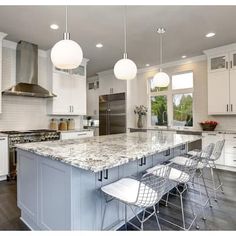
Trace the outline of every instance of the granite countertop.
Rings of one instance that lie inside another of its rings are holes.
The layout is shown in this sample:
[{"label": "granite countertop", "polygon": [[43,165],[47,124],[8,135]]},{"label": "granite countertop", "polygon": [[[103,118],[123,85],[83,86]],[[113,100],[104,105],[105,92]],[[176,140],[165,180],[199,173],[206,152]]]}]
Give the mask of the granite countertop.
[{"label": "granite countertop", "polygon": [[70,165],[95,172],[121,165],[133,160],[140,159],[154,154],[180,145],[186,143],[198,140],[202,138],[201,136],[191,135],[169,134],[167,133],[163,134],[153,131],[144,132],[127,133],[112,135],[90,137],[90,138],[67,140],[52,141],[32,143],[22,144],[17,145],[18,148],[24,150],[55,160],[57,160]]},{"label": "granite countertop", "polygon": [[170,127],[171,128],[160,128],[150,127],[142,128],[138,128],[134,127],[136,128],[134,128],[132,127],[128,129],[143,130],[147,130],[164,131],[174,131],[178,132],[176,131],[189,132],[194,132],[207,133],[211,133],[228,134],[236,134],[236,130],[220,130],[208,131],[204,131],[201,129],[196,129],[188,128],[190,129],[184,128],[182,129]]}]

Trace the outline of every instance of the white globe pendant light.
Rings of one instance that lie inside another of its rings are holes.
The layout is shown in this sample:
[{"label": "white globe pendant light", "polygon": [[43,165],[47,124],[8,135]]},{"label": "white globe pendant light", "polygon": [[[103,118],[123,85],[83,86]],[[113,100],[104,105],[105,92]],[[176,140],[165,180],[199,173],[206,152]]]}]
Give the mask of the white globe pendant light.
[{"label": "white globe pendant light", "polygon": [[168,86],[170,81],[169,77],[167,73],[163,72],[161,67],[162,65],[162,36],[165,32],[165,29],[163,28],[158,28],[157,32],[160,34],[160,68],[158,73],[156,73],[151,82],[151,86],[153,90],[156,87],[166,87]]},{"label": "white globe pendant light", "polygon": [[83,58],[83,53],[81,48],[79,44],[78,44],[74,41],[70,39],[70,35],[67,31],[67,6],[66,9],[66,31],[64,34],[63,40],[61,40],[54,45],[51,51],[51,59],[54,66],[60,69],[74,69],[78,67],[81,63]]},{"label": "white globe pendant light", "polygon": [[127,33],[126,26],[126,8],[125,6],[124,19],[124,55],[123,59],[121,59],[118,61],[116,63],[114,67],[114,73],[116,78],[122,80],[131,80],[135,78],[137,73],[137,67],[135,63],[131,60],[127,58],[127,50],[126,41],[127,41],[126,37]]}]

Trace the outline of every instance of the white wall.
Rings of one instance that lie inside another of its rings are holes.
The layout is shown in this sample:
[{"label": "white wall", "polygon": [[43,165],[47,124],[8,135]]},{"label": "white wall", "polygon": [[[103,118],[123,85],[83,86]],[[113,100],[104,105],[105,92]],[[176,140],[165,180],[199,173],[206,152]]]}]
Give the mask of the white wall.
[{"label": "white wall", "polygon": [[[215,120],[219,122],[219,124],[216,129],[221,130],[236,130],[236,116],[208,116],[207,108],[208,104],[207,91],[207,60],[199,60],[201,61],[192,62],[188,63],[187,60],[185,64],[176,66],[172,66],[164,69],[170,76],[176,73],[187,71],[193,71],[194,77],[194,93],[193,97],[194,105],[194,128],[200,129],[199,122],[206,120]],[[137,118],[133,111],[135,105],[143,105],[148,106],[147,85],[147,80],[153,77],[157,70],[153,69],[149,71],[148,70],[138,73],[136,80],[129,81],[127,89],[128,98],[127,102],[129,106],[127,112],[127,127],[136,127]],[[148,116],[147,119],[151,119]]]},{"label": "white wall", "polygon": [[[40,98],[36,98],[16,96],[6,96],[2,95],[2,114],[0,114],[0,130],[16,130],[35,129],[48,128],[50,120],[52,117],[47,115],[46,106],[46,99]],[[15,84],[16,76],[16,71],[15,73],[16,65],[16,53],[14,48],[9,48],[3,47],[2,70],[2,90],[10,87]],[[47,77],[47,57],[43,56],[43,53],[40,53],[38,61],[38,66],[39,84],[44,87],[49,88],[50,86],[48,85],[50,78]],[[74,116],[77,130],[82,127],[82,116]]]},{"label": "white wall", "polygon": [[99,88],[95,90],[94,89],[90,90],[88,88],[88,84],[87,87],[87,115],[92,116],[97,119],[99,115],[99,96],[109,94],[113,91],[112,93],[119,93],[126,92],[127,90],[127,85],[126,81],[119,80],[114,77],[113,71],[105,71],[107,72],[98,73],[98,76],[91,77],[87,79],[87,83],[92,82],[96,80],[99,80]]}]

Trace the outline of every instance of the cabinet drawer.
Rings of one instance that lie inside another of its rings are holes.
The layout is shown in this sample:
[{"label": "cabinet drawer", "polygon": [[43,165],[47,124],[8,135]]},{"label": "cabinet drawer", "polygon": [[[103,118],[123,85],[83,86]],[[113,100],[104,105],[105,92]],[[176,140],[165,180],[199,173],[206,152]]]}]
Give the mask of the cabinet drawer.
[{"label": "cabinet drawer", "polygon": [[229,140],[234,141],[236,142],[236,134],[225,134],[224,136],[225,140]]},{"label": "cabinet drawer", "polygon": [[231,154],[225,153],[225,159],[224,157],[225,161],[224,159],[224,165],[234,167],[236,167],[236,154]]}]

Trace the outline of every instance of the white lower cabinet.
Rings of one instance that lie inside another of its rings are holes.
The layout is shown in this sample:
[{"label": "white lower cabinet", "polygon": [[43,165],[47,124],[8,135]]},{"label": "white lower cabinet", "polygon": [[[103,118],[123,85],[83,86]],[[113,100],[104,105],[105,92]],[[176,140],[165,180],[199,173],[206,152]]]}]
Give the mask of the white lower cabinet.
[{"label": "white lower cabinet", "polygon": [[94,131],[92,130],[88,130],[90,131],[65,131],[60,133],[60,138],[61,140],[72,139],[79,139],[83,138],[92,137],[94,136]]},{"label": "white lower cabinet", "polygon": [[210,133],[203,133],[203,141],[202,143],[203,147],[204,147],[211,143],[215,143],[220,140],[225,139],[225,145],[221,156],[216,162],[216,163],[220,168],[220,166],[231,167],[236,167],[236,134],[224,134],[214,133],[208,132]]},{"label": "white lower cabinet", "polygon": [[0,136],[0,180],[5,180],[8,173],[8,139],[9,138],[5,137]]}]

